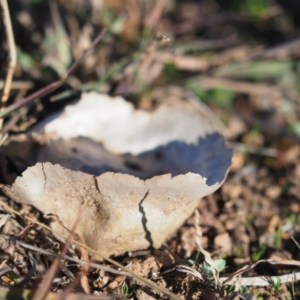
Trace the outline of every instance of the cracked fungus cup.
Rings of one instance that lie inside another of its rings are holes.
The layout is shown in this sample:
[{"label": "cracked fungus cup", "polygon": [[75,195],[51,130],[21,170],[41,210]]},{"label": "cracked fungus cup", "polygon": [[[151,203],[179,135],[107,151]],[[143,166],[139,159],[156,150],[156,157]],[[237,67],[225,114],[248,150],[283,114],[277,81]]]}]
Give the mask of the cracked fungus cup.
[{"label": "cracked fungus cup", "polygon": [[[41,145],[27,138],[11,140],[4,148],[4,157],[17,161],[20,170],[27,170],[17,178],[11,187],[5,186],[3,191],[17,202],[33,205],[44,213],[56,214],[66,228],[71,228],[76,221],[76,230],[83,242],[105,256],[121,254],[125,252],[158,247],[178,229],[197,207],[200,199],[218,189],[224,181],[230,166],[233,152],[226,147],[224,139],[204,113],[197,109],[194,102],[162,103],[153,113],[137,109],[120,97],[112,98],[107,95],[88,93],[58,114],[43,122],[33,129],[36,135],[48,135],[45,144]],[[52,225],[57,232],[66,236],[68,232],[56,221]],[[80,219],[76,220],[78,212]]]}]

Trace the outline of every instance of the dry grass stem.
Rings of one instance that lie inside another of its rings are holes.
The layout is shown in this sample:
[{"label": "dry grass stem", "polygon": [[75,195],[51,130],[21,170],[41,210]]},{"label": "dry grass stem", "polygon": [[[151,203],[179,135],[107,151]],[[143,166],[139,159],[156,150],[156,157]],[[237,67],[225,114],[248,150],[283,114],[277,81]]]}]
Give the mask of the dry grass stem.
[{"label": "dry grass stem", "polygon": [[239,277],[239,276],[246,272],[251,270],[259,264],[262,263],[267,263],[273,265],[277,265],[296,266],[300,267],[300,262],[298,261],[287,261],[289,260],[283,261],[279,261],[268,259],[263,259],[265,260],[260,260],[254,263],[250,264],[247,265],[233,273],[227,278],[222,278],[221,280],[224,286],[225,285],[230,285],[236,282],[240,283],[242,285],[250,285],[263,286],[268,285],[272,282],[271,279],[273,278],[276,283],[276,278],[280,278],[281,279],[285,281],[283,282],[292,282],[298,280],[300,275],[298,273],[294,273],[286,275],[285,275],[281,278],[281,276],[275,276],[271,277],[269,276],[265,276],[251,277],[248,281],[248,278],[243,278],[242,284]]},{"label": "dry grass stem", "polygon": [[9,50],[9,63],[7,72],[6,77],[3,93],[1,101],[2,101],[1,106],[3,107],[7,100],[9,96],[14,72],[16,65],[17,58],[16,51],[14,36],[11,21],[8,5],[7,0],[1,0],[1,4],[3,12],[3,20],[5,25],[8,44]]},{"label": "dry grass stem", "polygon": [[256,146],[252,145],[248,145],[244,143],[232,142],[228,142],[229,147],[231,147],[236,150],[253,154],[257,154],[272,157],[277,157],[278,155],[278,150],[273,148],[261,147]]},{"label": "dry grass stem", "polygon": [[300,272],[295,272],[297,273],[293,273],[277,276],[263,276],[245,277],[233,279],[229,281],[226,280],[229,278],[220,278],[221,283],[222,283],[227,286],[235,285],[238,284],[241,286],[250,286],[254,287],[271,286],[273,282],[289,283],[296,282],[300,280]]},{"label": "dry grass stem", "polygon": [[[10,85],[11,90],[28,90],[32,88],[33,88],[34,85],[33,82],[29,81],[14,81],[12,82],[11,83],[11,87]],[[5,83],[3,80],[0,80],[0,89],[4,89]]]},{"label": "dry grass stem", "polygon": [[44,299],[49,291],[50,291],[53,280],[55,276],[58,272],[60,269],[62,261],[62,259],[66,253],[71,242],[74,236],[75,228],[76,230],[76,225],[78,224],[79,214],[78,215],[77,220],[74,224],[71,230],[71,232],[67,238],[62,251],[54,261],[46,273],[44,277],[44,281],[37,290],[34,295],[33,300],[37,300]]},{"label": "dry grass stem", "polygon": [[275,86],[265,84],[261,84],[246,82],[239,81],[227,79],[210,77],[204,76],[200,76],[196,78],[199,86],[205,89],[221,88],[230,90],[241,93],[249,94],[266,95],[279,96],[283,95],[281,89]]},{"label": "dry grass stem", "polygon": [[[63,258],[69,261],[83,265],[85,265],[108,272],[113,274],[125,276],[132,277],[132,274],[129,273],[124,271],[119,271],[115,269],[98,264],[90,261],[86,261],[81,259],[77,259],[69,256],[65,254]],[[18,240],[14,241],[19,245],[27,249],[38,252],[39,253],[45,254],[52,257],[58,257],[58,254],[54,253],[38,247],[33,246]],[[0,234],[0,236],[5,238],[6,239],[10,240],[11,238],[12,237],[2,234]]]},{"label": "dry grass stem", "polygon": [[18,102],[11,105],[1,112],[0,113],[0,118],[3,118],[7,116],[16,110],[33,101],[38,98],[42,97],[46,95],[60,87],[66,82],[69,77],[77,68],[87,56],[100,41],[108,30],[104,29],[101,32],[95,39],[92,43],[90,47],[81,55],[78,60],[76,60],[64,76],[59,80],[50,84],[34,93],[27,97],[19,100]]}]

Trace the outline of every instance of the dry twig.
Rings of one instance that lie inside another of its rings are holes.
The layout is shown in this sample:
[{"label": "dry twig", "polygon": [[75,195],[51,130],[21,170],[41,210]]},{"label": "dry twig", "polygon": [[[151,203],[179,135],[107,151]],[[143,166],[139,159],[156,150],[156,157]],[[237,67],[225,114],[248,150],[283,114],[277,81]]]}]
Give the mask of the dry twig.
[{"label": "dry twig", "polygon": [[202,76],[198,76],[200,77],[195,78],[200,87],[207,89],[218,88],[228,89],[237,92],[241,93],[250,94],[267,95],[278,96],[282,95],[282,90],[275,86],[264,84],[260,84],[233,80],[221,78]]}]

